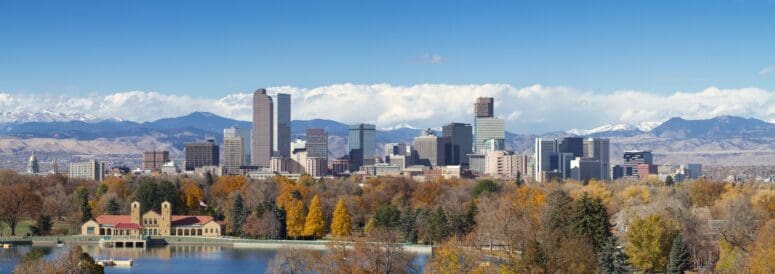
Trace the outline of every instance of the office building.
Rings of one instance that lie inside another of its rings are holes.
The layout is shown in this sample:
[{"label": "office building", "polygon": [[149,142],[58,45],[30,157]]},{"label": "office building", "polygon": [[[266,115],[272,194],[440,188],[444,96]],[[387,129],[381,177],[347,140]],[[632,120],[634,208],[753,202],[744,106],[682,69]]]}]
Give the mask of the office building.
[{"label": "office building", "polygon": [[326,133],[323,129],[317,128],[311,128],[306,131],[307,142],[306,143],[306,149],[309,157],[320,158],[324,158],[327,163],[328,150],[327,141],[328,137]]},{"label": "office building", "polygon": [[701,177],[702,177],[702,165],[698,163],[689,163],[691,164],[682,165],[681,168],[685,170],[686,170],[686,177],[689,179],[697,179]]},{"label": "office building", "polygon": [[600,160],[594,158],[584,157],[576,157],[575,159],[571,160],[570,165],[571,174],[571,178],[578,181],[583,182],[593,179],[601,179],[600,176],[601,164]]},{"label": "office building", "polygon": [[562,139],[559,145],[559,152],[564,153],[572,153],[574,158],[577,157],[585,157],[584,152],[584,138],[578,137],[566,137]]},{"label": "office building", "polygon": [[164,163],[169,162],[170,158],[169,157],[169,151],[144,151],[143,154],[143,170],[149,170],[151,171],[156,170],[160,170]]},{"label": "office building", "polygon": [[490,151],[485,154],[485,174],[489,176],[507,178],[516,178],[518,174],[523,175],[526,173],[529,156],[525,155],[518,155],[505,151],[502,150],[498,151]]},{"label": "office building", "polygon": [[272,109],[273,111],[272,119],[273,131],[272,129],[273,136],[272,140],[273,156],[290,157],[291,128],[291,95],[289,94],[279,93],[271,96],[272,100],[274,104]]},{"label": "office building", "polygon": [[534,148],[534,153],[533,158],[535,171],[533,173],[535,176],[536,181],[541,182],[544,177],[546,176],[542,176],[542,172],[547,172],[552,171],[552,166],[551,161],[552,155],[555,155],[558,151],[558,143],[556,139],[547,140],[540,138],[536,138]]},{"label": "office building", "polygon": [[443,166],[446,165],[445,160],[446,159],[445,152],[445,147],[447,143],[447,139],[443,137],[437,137],[431,129],[425,129],[422,136],[415,137],[412,145],[417,154],[414,163],[420,165],[431,167]]},{"label": "office building", "polygon": [[346,174],[349,170],[349,157],[345,156],[333,160],[332,163],[331,167],[331,171],[333,175],[341,175]]},{"label": "office building", "polygon": [[402,143],[388,143],[383,146],[385,146],[384,151],[385,156],[400,155],[408,155],[412,154],[407,152],[407,145]]},{"label": "office building", "polygon": [[185,171],[192,171],[198,168],[206,166],[218,166],[220,163],[219,146],[216,144],[214,139],[208,139],[200,143],[185,143]]},{"label": "office building", "polygon": [[362,165],[370,165],[375,163],[374,161],[376,146],[376,126],[369,124],[357,124],[349,126],[348,150],[349,160],[349,171],[358,171]]},{"label": "office building", "polygon": [[473,130],[471,124],[457,123],[450,123],[443,126],[442,131],[442,136],[448,140],[447,144],[445,148],[445,161],[447,165],[459,165],[468,166],[469,163],[468,158],[468,154],[472,153],[473,135]]},{"label": "office building", "polygon": [[[639,171],[644,170],[648,171],[652,169],[649,165],[653,165],[653,156],[651,151],[626,151],[623,156],[624,162],[622,165],[622,172],[623,170],[622,178],[640,178]],[[646,167],[637,168],[641,164],[646,164]]]},{"label": "office building", "polygon": [[241,137],[243,145],[243,156],[244,160],[242,161],[243,165],[251,165],[251,156],[250,158],[251,150],[251,130],[248,128],[238,127],[234,126],[229,128],[224,129],[224,138],[231,137]]},{"label": "office building", "polygon": [[[486,118],[476,117],[475,120],[475,149],[477,153],[482,153],[485,147],[485,142],[489,140],[496,140],[498,145],[503,144],[505,139],[505,123],[503,119],[493,118]],[[497,150],[501,150],[504,148],[501,147]]]},{"label": "office building", "polygon": [[272,98],[268,96],[265,89],[259,89],[254,92],[253,99],[253,122],[251,148],[251,165],[261,167],[269,167],[273,149],[273,103]]},{"label": "office building", "polygon": [[310,157],[308,153],[304,167],[305,167],[305,172],[311,176],[316,177],[321,177],[327,175],[327,159],[320,157]]},{"label": "office building", "polygon": [[609,139],[601,138],[589,138],[584,140],[584,157],[596,159],[600,162],[600,166],[599,177],[595,177],[603,180],[607,180],[611,179],[610,154],[610,143]]},{"label": "office building", "polygon": [[241,173],[241,167],[246,165],[244,154],[244,139],[240,136],[225,136],[224,139],[223,166],[228,174],[232,174],[232,175]]},{"label": "office building", "polygon": [[90,161],[82,162],[70,163],[69,168],[69,172],[68,177],[74,179],[82,179],[98,181],[103,181],[105,172],[105,167],[104,163],[99,162],[96,160],[88,160]]},{"label": "office building", "polygon": [[475,108],[475,114],[477,118],[490,118],[494,117],[494,98],[490,97],[480,97],[476,99]]}]

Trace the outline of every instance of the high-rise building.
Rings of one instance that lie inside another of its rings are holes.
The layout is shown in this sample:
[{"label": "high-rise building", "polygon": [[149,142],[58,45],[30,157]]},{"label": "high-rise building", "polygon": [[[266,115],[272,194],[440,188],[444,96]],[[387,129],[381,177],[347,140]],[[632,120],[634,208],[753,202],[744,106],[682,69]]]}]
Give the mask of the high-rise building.
[{"label": "high-rise building", "polygon": [[[639,170],[649,170],[653,169],[649,166],[653,165],[653,156],[651,151],[626,151],[623,156],[624,163],[622,164],[623,178],[639,178]],[[637,166],[641,164],[645,164],[648,165],[644,168],[640,168]]]},{"label": "high-rise building", "polygon": [[570,162],[571,176],[575,180],[583,182],[592,179],[600,179],[601,162],[599,159],[586,157],[577,157]]},{"label": "high-rise building", "polygon": [[691,164],[682,165],[681,168],[686,170],[688,174],[686,176],[690,179],[697,179],[701,177],[702,175],[702,165],[698,163],[689,163]]},{"label": "high-rise building", "polygon": [[253,122],[251,148],[251,164],[254,166],[265,167],[269,167],[273,149],[273,103],[272,98],[268,96],[265,89],[259,89],[254,92],[253,99]]},{"label": "high-rise building", "polygon": [[214,139],[208,139],[200,143],[185,143],[185,170],[192,171],[199,167],[210,166],[218,166],[220,162],[219,148]]},{"label": "high-rise building", "polygon": [[566,153],[572,153],[574,158],[577,157],[584,157],[584,139],[580,137],[564,137],[559,145],[559,152]]},{"label": "high-rise building", "polygon": [[27,169],[27,174],[32,175],[37,174],[41,171],[39,171],[39,166],[37,158],[34,152],[33,151],[31,155],[29,158]]},{"label": "high-rise building", "polygon": [[415,164],[432,167],[445,166],[445,149],[447,142],[447,138],[436,136],[432,130],[428,129],[424,131],[422,136],[415,137],[412,145],[417,154],[414,160]]},{"label": "high-rise building", "polygon": [[[475,149],[477,153],[483,153],[485,146],[487,141],[491,140],[495,144],[503,144],[505,139],[505,121],[502,119],[488,117],[484,118],[477,117],[475,120]],[[501,148],[497,150],[503,150]]]},{"label": "high-rise building", "polygon": [[143,154],[143,170],[160,170],[164,163],[170,161],[169,155],[169,151],[144,151]]},{"label": "high-rise building", "polygon": [[349,169],[352,171],[358,171],[362,165],[370,165],[374,164],[374,160],[376,147],[376,126],[369,124],[357,124],[349,126],[348,150],[349,160]]},{"label": "high-rise building", "polygon": [[229,128],[224,129],[224,139],[228,137],[241,137],[243,146],[243,165],[250,165],[251,163],[250,157],[251,149],[251,130],[248,128],[234,126]]},{"label": "high-rise building", "polygon": [[273,152],[273,156],[290,157],[291,152],[290,150],[291,134],[291,95],[289,94],[279,93],[271,96],[274,104],[273,109]]},{"label": "high-rise building", "polygon": [[244,154],[244,146],[245,140],[240,136],[225,136],[224,139],[223,166],[228,174],[241,174],[241,167],[246,165]]},{"label": "high-rise building", "polygon": [[484,172],[486,175],[493,176],[511,178],[516,178],[517,174],[524,175],[526,174],[527,166],[529,160],[529,156],[525,155],[516,155],[506,151],[500,150],[498,151],[490,151],[486,153],[484,163],[485,163]]},{"label": "high-rise building", "polygon": [[461,165],[468,166],[469,162],[468,158],[468,154],[472,153],[473,133],[472,127],[470,124],[458,123],[450,123],[443,126],[442,133],[443,137],[447,139],[447,144],[445,148],[445,161],[447,165]]},{"label": "high-rise building", "polygon": [[552,171],[551,157],[557,153],[559,149],[558,147],[558,143],[556,139],[548,140],[540,138],[536,138],[534,148],[534,154],[533,158],[535,171],[533,173],[537,182],[542,182],[542,178],[546,178],[540,173]]},{"label": "high-rise building", "polygon": [[91,160],[84,162],[70,163],[68,177],[76,179],[85,179],[90,180],[101,181],[104,179],[105,167],[104,163],[99,162],[96,160]]},{"label": "high-rise building", "polygon": [[411,153],[407,153],[407,148],[406,144],[400,143],[386,143],[385,146],[384,152],[385,156],[402,155],[408,155]]},{"label": "high-rise building", "polygon": [[306,145],[306,149],[309,157],[319,158],[323,158],[327,161],[328,150],[327,141],[328,136],[324,130],[319,128],[311,128],[306,130],[306,136],[307,140]]},{"label": "high-rise building", "polygon": [[610,154],[610,143],[609,139],[601,138],[589,138],[584,141],[584,157],[596,159],[600,162],[600,168],[599,175],[598,179],[607,180],[611,179]]},{"label": "high-rise building", "polygon": [[476,99],[475,108],[475,114],[477,118],[490,118],[494,117],[494,98],[490,97],[480,97]]}]

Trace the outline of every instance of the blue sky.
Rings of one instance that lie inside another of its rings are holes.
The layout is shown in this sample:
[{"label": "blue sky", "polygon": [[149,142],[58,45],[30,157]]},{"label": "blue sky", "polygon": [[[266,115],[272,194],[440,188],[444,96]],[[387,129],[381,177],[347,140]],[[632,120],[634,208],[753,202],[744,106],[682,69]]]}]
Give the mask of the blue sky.
[{"label": "blue sky", "polygon": [[338,83],[409,85],[428,83],[461,84],[502,83],[520,87],[533,85],[564,86],[595,93],[608,93],[625,88],[664,95],[679,91],[699,91],[711,86],[726,88],[753,87],[775,89],[775,1],[374,1],[81,1],[0,1],[0,6],[0,92],[15,94],[63,94],[79,96],[137,90],[213,98],[266,86],[288,86],[311,88]]}]

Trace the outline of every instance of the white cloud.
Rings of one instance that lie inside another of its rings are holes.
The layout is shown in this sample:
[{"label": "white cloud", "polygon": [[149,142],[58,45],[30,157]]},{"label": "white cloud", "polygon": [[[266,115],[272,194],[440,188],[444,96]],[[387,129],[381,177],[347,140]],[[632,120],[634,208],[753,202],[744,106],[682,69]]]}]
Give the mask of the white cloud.
[{"label": "white cloud", "polygon": [[438,64],[442,64],[447,62],[447,58],[443,56],[436,54],[426,54],[416,59],[417,62],[422,63]]},{"label": "white cloud", "polygon": [[767,66],[769,67],[762,68],[759,72],[758,74],[761,76],[765,76],[771,74],[769,73],[775,72],[775,66]]},{"label": "white cloud", "polygon": [[[699,91],[659,94],[630,90],[603,93],[579,90],[567,87],[550,87],[539,85],[520,87],[502,84],[457,85],[437,84],[421,84],[409,86],[398,86],[387,84],[360,85],[347,83],[311,88],[301,88],[286,86],[268,88],[270,93],[283,92],[292,94],[292,119],[331,119],[346,123],[366,122],[375,123],[380,128],[394,128],[405,124],[420,128],[436,128],[447,122],[472,122],[474,100],[481,96],[494,96],[496,116],[507,119],[507,130],[518,133],[539,133],[577,128],[592,128],[607,124],[628,124],[637,125],[646,122],[662,121],[677,116],[689,119],[703,119],[723,115],[750,117],[775,122],[775,91],[756,88],[722,89],[711,87]],[[0,112],[37,112],[84,113],[103,118],[119,118],[136,121],[146,121],[183,115],[196,111],[206,111],[241,120],[251,120],[252,92],[234,93],[221,98],[206,98],[163,94],[157,92],[129,91],[100,96],[71,97],[40,95],[19,95],[0,93]]]}]

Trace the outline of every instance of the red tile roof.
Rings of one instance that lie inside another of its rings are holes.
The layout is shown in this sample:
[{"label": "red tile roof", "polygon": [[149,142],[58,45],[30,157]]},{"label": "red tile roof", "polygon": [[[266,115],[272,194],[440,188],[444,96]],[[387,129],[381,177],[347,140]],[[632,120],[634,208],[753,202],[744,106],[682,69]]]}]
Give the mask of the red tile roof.
[{"label": "red tile roof", "polygon": [[131,223],[131,216],[129,215],[101,215],[97,217],[96,216],[95,221],[99,224],[104,224],[115,225],[119,223]]},{"label": "red tile roof", "polygon": [[114,226],[115,229],[139,229],[143,227],[138,224],[130,223],[119,223]]}]

